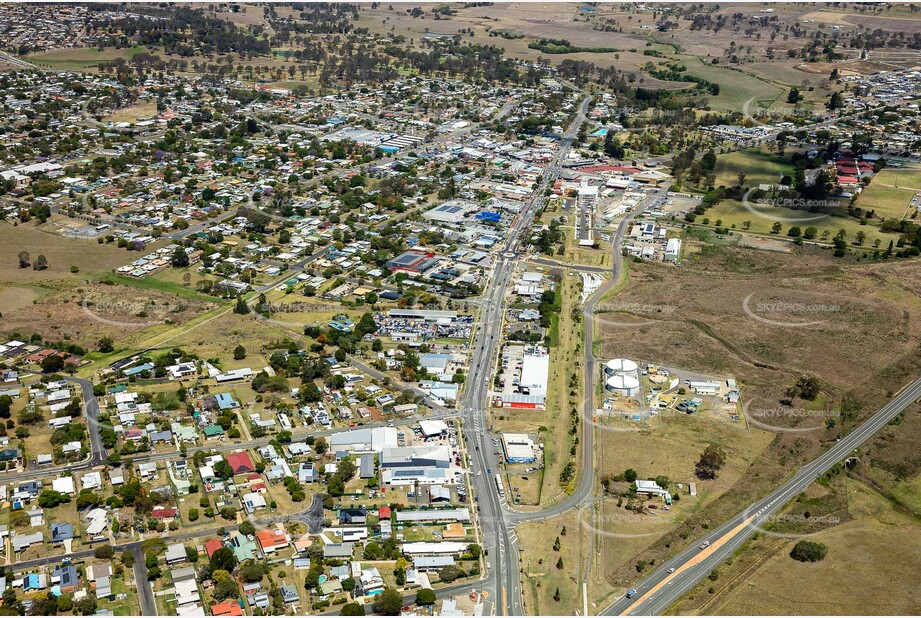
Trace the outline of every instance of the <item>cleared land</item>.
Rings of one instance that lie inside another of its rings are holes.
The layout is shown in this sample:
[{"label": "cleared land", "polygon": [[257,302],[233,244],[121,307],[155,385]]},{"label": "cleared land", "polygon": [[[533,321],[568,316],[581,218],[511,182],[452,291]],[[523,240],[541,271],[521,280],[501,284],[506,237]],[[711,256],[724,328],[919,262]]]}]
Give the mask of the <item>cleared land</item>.
[{"label": "cleared land", "polygon": [[[817,455],[822,443],[836,439],[843,426],[855,421],[837,414],[841,394],[847,392],[863,405],[857,418],[884,403],[887,389],[897,389],[912,378],[921,354],[915,341],[918,325],[905,318],[920,309],[916,282],[907,274],[914,268],[908,261],[859,266],[816,253],[787,254],[691,243],[681,269],[652,263],[632,264],[630,279],[616,297],[616,302],[635,307],[665,307],[669,310],[607,314],[611,321],[623,322],[632,318],[653,322],[631,328],[601,325],[601,358],[626,357],[713,374],[736,375],[752,415],[762,410],[781,410],[771,421],[780,427],[807,426],[815,430],[760,439],[757,429],[737,441],[725,432],[729,427],[700,421],[694,429],[687,419],[675,422],[689,435],[675,437],[659,428],[643,433],[602,435],[605,471],[618,472],[633,466],[641,476],[664,474],[679,482],[691,480],[693,460],[708,441],[722,443],[727,450],[726,478],[713,488],[700,484],[705,491],[724,494],[694,510],[646,547],[623,555],[626,544],[612,543],[607,578],[614,587],[627,587],[638,577],[635,562],[661,559],[756,498],[765,495],[794,469]],[[785,414],[785,390],[804,374],[818,377],[824,393],[812,402],[797,400],[793,404],[834,420],[832,425],[819,424],[802,414]],[[907,444],[899,450],[905,462],[911,459]],[[680,514],[689,498],[682,497]]]},{"label": "cleared land", "polygon": [[[819,563],[801,563],[788,556],[796,541],[765,537],[747,545],[740,558],[740,562],[755,557],[754,569],[736,576],[730,568],[716,583],[715,595],[699,590],[697,598],[683,603],[678,611],[721,615],[773,615],[789,613],[791,607],[813,615],[883,614],[908,615],[921,612],[921,601],[914,583],[915,566],[921,562],[921,546],[917,541],[921,527],[918,520],[900,510],[861,483],[847,481],[847,510],[855,519],[809,537],[810,541],[823,543],[828,549],[827,557]],[[844,579],[856,585],[841,585]]]}]

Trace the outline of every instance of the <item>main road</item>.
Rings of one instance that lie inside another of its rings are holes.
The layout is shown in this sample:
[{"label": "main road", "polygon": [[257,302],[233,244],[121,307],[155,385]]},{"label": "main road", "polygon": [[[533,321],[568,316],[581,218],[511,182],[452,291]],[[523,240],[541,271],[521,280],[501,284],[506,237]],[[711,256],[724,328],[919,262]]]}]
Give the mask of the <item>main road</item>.
[{"label": "main road", "polygon": [[492,572],[497,575],[483,588],[494,604],[499,614],[523,614],[520,585],[519,560],[514,526],[519,515],[508,509],[504,498],[498,495],[495,478],[499,468],[491,433],[487,429],[486,411],[489,406],[489,392],[501,339],[504,314],[504,299],[525,239],[521,232],[530,230],[534,215],[546,201],[546,190],[557,177],[587,112],[590,97],[586,96],[580,103],[575,117],[563,136],[556,155],[544,174],[530,201],[513,222],[504,245],[500,251],[483,296],[478,330],[474,339],[470,370],[466,382],[468,386],[461,398],[461,412],[465,420],[464,432],[471,469],[471,478],[478,501],[479,519],[484,544]]}]

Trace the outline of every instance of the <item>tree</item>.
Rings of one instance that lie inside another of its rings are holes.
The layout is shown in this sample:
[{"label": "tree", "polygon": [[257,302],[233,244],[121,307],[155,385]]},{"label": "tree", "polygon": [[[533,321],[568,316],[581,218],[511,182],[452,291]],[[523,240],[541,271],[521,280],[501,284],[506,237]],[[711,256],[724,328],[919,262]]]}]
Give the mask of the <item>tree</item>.
[{"label": "tree", "polygon": [[346,616],[366,616],[364,606],[356,602],[351,602],[344,605],[341,610],[341,615]]},{"label": "tree", "polygon": [[108,336],[103,336],[105,337],[100,338],[97,344],[100,352],[105,353],[109,353],[114,351],[114,342],[112,338]]},{"label": "tree", "polygon": [[61,504],[69,503],[71,499],[69,495],[50,489],[41,492],[38,497],[38,505],[44,508],[53,508]]},{"label": "tree", "polygon": [[186,547],[186,554],[187,558],[190,562],[195,563],[198,561],[200,557],[197,548],[189,546],[190,547]]},{"label": "tree", "polygon": [[28,251],[23,250],[18,253],[19,268],[26,268],[30,266],[30,255]]},{"label": "tree", "polygon": [[803,562],[817,562],[823,560],[827,552],[827,548],[824,544],[803,540],[798,542],[790,552],[791,558]]},{"label": "tree", "polygon": [[378,614],[388,616],[396,616],[400,615],[402,607],[402,597],[396,589],[388,586],[378,595],[374,603],[374,609]]},{"label": "tree", "polygon": [[236,567],[237,563],[237,559],[232,549],[226,547],[222,547],[214,552],[211,556],[210,561],[210,567],[212,574],[216,571],[221,570],[228,572],[232,572]]},{"label": "tree", "polygon": [[40,271],[46,270],[48,267],[48,263],[47,259],[43,254],[39,254],[33,266],[33,270]]},{"label": "tree", "polygon": [[427,588],[422,588],[416,594],[415,605],[426,606],[434,605],[436,600],[435,592],[431,589]]},{"label": "tree", "polygon": [[212,572],[212,578],[215,584],[212,594],[215,600],[219,601],[230,598],[235,598],[239,595],[239,590],[236,583],[230,573],[224,570],[217,570]]},{"label": "tree", "polygon": [[560,570],[562,570],[564,568],[564,564],[563,559],[561,556],[556,563],[556,568]]},{"label": "tree", "polygon": [[695,467],[695,472],[699,479],[716,479],[718,472],[724,464],[726,459],[725,454],[722,448],[713,444],[709,444],[705,449]]},{"label": "tree", "polygon": [[238,529],[241,534],[246,535],[255,534],[256,530],[254,524],[247,520],[241,523]]},{"label": "tree", "polygon": [[240,577],[244,582],[249,583],[259,582],[265,574],[265,567],[261,564],[253,562],[250,562],[240,570]]},{"label": "tree", "polygon": [[48,373],[55,373],[60,371],[64,368],[65,362],[63,357],[56,354],[53,354],[43,358],[40,364],[43,372]]},{"label": "tree", "polygon": [[237,345],[234,349],[233,354],[233,358],[236,360],[241,360],[246,358],[246,351],[245,347],[241,345]]},{"label": "tree", "polygon": [[244,316],[250,312],[249,307],[241,295],[237,295],[236,302],[233,312]]},{"label": "tree", "polygon": [[94,553],[94,558],[102,560],[107,560],[111,559],[114,555],[114,548],[109,544],[105,544],[95,548]]},{"label": "tree", "polygon": [[787,103],[793,104],[797,104],[802,98],[800,91],[796,88],[792,88],[788,94],[787,99]]},{"label": "tree", "polygon": [[561,596],[559,588],[556,588],[556,590],[553,596],[553,600],[557,602],[561,601]]},{"label": "tree", "polygon": [[637,472],[633,468],[625,470],[623,476],[624,480],[629,483],[635,482],[637,480],[638,476]]},{"label": "tree", "polygon": [[5,419],[9,419],[11,416],[12,398],[8,395],[2,395],[0,398],[0,418]]},{"label": "tree", "polygon": [[181,245],[176,247],[171,257],[170,262],[173,267],[178,268],[184,268],[189,266],[190,262],[189,256]]},{"label": "tree", "polygon": [[771,229],[771,233],[774,234],[778,234],[781,232],[782,228],[782,224],[779,222],[774,222],[772,225]]},{"label": "tree", "polygon": [[843,97],[840,91],[836,91],[831,95],[827,108],[831,110],[837,109],[843,106]]}]

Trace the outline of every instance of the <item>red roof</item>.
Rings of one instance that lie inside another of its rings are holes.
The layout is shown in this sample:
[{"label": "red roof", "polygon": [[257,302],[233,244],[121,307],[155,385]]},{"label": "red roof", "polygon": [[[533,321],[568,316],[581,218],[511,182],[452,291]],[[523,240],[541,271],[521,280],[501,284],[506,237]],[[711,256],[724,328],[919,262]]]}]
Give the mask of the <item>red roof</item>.
[{"label": "red roof", "polygon": [[238,602],[225,602],[227,601],[210,606],[211,610],[213,616],[242,616],[243,612],[242,608]]},{"label": "red roof", "polygon": [[288,539],[285,534],[279,531],[270,529],[268,530],[261,530],[256,535],[260,545],[264,550],[287,545]]},{"label": "red roof", "polygon": [[222,541],[218,539],[212,539],[205,542],[204,545],[205,550],[209,558],[218,550],[224,547]]},{"label": "red roof", "polygon": [[176,508],[154,508],[151,513],[153,517],[158,519],[171,518],[176,516],[177,512]]},{"label": "red roof", "polygon": [[244,451],[228,454],[226,458],[235,474],[249,473],[254,472],[255,469],[248,452]]},{"label": "red roof", "polygon": [[247,476],[247,480],[251,482],[254,481],[258,481],[262,479],[261,475],[257,474],[251,474]]},{"label": "red roof", "polygon": [[389,519],[391,516],[391,508],[388,506],[381,506],[378,510],[378,515],[381,520],[385,519]]}]

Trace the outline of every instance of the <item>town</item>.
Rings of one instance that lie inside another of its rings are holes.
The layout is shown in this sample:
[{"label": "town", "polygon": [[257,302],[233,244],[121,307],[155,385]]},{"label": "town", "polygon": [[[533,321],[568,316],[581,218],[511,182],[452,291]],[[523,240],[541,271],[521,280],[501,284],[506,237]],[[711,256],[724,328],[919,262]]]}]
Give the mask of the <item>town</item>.
[{"label": "town", "polygon": [[[913,270],[921,250],[921,66],[915,5],[854,5],[819,8],[789,5],[482,3],[431,5],[244,3],[107,5],[65,4],[0,6],[0,446],[0,604],[6,613],[37,615],[600,615],[918,612],[908,579],[916,545],[919,465],[912,452],[919,397]],[[858,545],[868,556],[854,574],[873,570],[874,599],[824,593]],[[793,587],[816,604],[807,610],[780,601]]]}]

